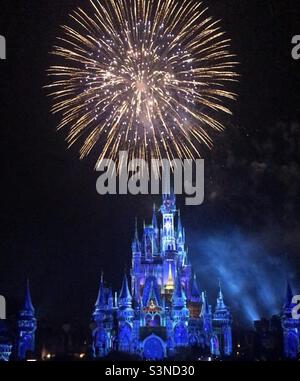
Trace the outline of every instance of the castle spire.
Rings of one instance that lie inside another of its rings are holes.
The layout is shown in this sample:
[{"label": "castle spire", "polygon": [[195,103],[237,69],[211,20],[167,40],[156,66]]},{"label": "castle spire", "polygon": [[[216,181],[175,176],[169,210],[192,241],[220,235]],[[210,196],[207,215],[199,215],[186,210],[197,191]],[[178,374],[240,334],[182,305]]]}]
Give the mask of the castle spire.
[{"label": "castle spire", "polygon": [[176,307],[185,307],[186,305],[186,296],[182,286],[180,276],[178,275],[176,279],[175,288],[172,298],[173,305]]},{"label": "castle spire", "polygon": [[216,311],[218,311],[226,309],[226,307],[224,301],[223,293],[222,292],[221,282],[219,279],[219,292],[218,296],[217,301]]},{"label": "castle spire", "polygon": [[183,234],[182,224],[181,219],[181,212],[182,211],[178,210],[178,221],[177,228],[178,236],[182,236]]},{"label": "castle spire", "polygon": [[167,289],[165,290],[173,290],[174,288],[174,283],[172,271],[171,263],[169,263],[169,270],[167,283],[165,288]]},{"label": "castle spire", "polygon": [[174,294],[173,295],[178,298],[182,298],[185,299],[186,297],[182,286],[181,281],[179,276],[177,276],[176,281]]},{"label": "castle spire", "polygon": [[119,299],[128,299],[132,300],[132,297],[130,292],[128,283],[128,279],[125,273],[123,280],[121,291],[119,297]]},{"label": "castle spire", "polygon": [[206,291],[202,293],[202,297],[203,303],[202,307],[201,316],[209,315],[210,313],[210,309],[207,296],[207,292]]},{"label": "castle spire", "polygon": [[24,305],[20,313],[18,321],[18,345],[17,347],[18,359],[25,360],[27,355],[27,351],[34,352],[35,348],[35,333],[37,325],[34,313],[35,311],[31,299],[29,280],[27,280],[27,285],[26,285]]},{"label": "castle spire", "polygon": [[135,222],[135,230],[134,239],[132,245],[132,251],[136,253],[139,253],[141,248],[140,241],[139,242],[138,227],[138,221],[136,217]]},{"label": "castle spire", "polygon": [[35,310],[32,303],[30,290],[30,286],[29,279],[27,279],[27,281],[25,293],[25,297],[23,311],[28,313],[29,314],[34,315]]},{"label": "castle spire", "polygon": [[192,284],[191,293],[191,297],[192,301],[195,300],[200,300],[200,294],[197,282],[197,278],[195,273],[194,275]]},{"label": "castle spire", "polygon": [[101,276],[101,280],[98,295],[95,305],[95,308],[98,309],[102,308],[105,304],[105,297],[104,280],[103,278],[104,276],[102,271]]}]

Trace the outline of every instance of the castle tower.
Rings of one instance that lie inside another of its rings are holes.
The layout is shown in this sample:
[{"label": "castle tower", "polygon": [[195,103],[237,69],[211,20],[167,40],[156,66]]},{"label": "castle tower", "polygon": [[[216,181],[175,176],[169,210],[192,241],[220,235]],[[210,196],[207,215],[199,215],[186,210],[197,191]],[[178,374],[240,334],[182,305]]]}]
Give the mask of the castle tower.
[{"label": "castle tower", "polygon": [[165,288],[167,292],[168,291],[172,293],[174,289],[174,283],[172,271],[172,267],[170,263],[169,264],[168,278],[167,281]]},{"label": "castle tower", "polygon": [[[140,240],[136,221],[134,238],[132,244],[132,266],[130,270],[131,282],[124,276],[120,293],[113,301],[112,291],[105,289],[102,278],[93,316],[96,326],[94,333],[95,353],[104,357],[111,349],[123,352],[136,354],[147,360],[160,360],[175,355],[180,348],[189,346],[204,351],[209,355],[227,355],[231,353],[231,316],[224,302],[221,288],[220,290],[214,315],[205,292],[201,295],[196,278],[193,274],[191,262],[188,257],[188,250],[186,245],[185,230],[182,225],[181,216],[176,207],[176,199],[174,194],[164,194],[161,209],[153,208],[151,225],[144,224],[142,239]],[[177,212],[179,216],[175,222]]]},{"label": "castle tower", "polygon": [[176,250],[176,242],[174,224],[174,217],[176,210],[176,199],[174,194],[169,195],[163,195],[163,203],[161,207],[162,218],[163,222],[162,231],[162,251],[171,251]]},{"label": "castle tower", "polygon": [[37,322],[35,316],[35,312],[34,308],[32,304],[30,291],[29,280],[27,280],[25,295],[25,299],[23,308],[20,312],[18,323],[18,343],[17,347],[18,353],[18,359],[25,360],[28,352],[35,352],[35,333],[37,326]]},{"label": "castle tower", "polygon": [[282,323],[284,342],[284,354],[286,358],[291,359],[296,359],[300,351],[300,320],[293,319],[292,315],[292,311],[295,306],[292,302],[293,297],[293,293],[292,288],[289,282],[287,282],[287,285],[285,303],[283,308],[282,319]]},{"label": "castle tower", "polygon": [[171,262],[169,262],[167,263],[168,269],[168,277],[166,283],[164,292],[165,294],[165,300],[167,304],[167,306],[171,306],[172,298],[173,293],[175,285],[174,280],[172,269],[172,265]]},{"label": "castle tower", "polygon": [[107,298],[107,291],[104,286],[103,276],[102,274],[97,300],[95,304],[95,309],[93,315],[93,320],[95,324],[95,328],[93,331],[93,349],[94,357],[105,357],[109,352],[111,348],[112,343],[113,313],[113,300],[112,291],[110,291]]},{"label": "castle tower", "polygon": [[159,228],[158,224],[157,217],[156,205],[154,203],[153,210],[152,220],[153,234],[153,255],[155,256],[159,255]]},{"label": "castle tower", "polygon": [[229,310],[225,304],[221,286],[221,283],[219,286],[219,292],[217,302],[213,319],[213,326],[216,332],[219,346],[219,351],[222,356],[230,356],[232,353],[232,331],[231,327],[232,323],[232,318]]},{"label": "castle tower", "polygon": [[136,293],[135,292],[135,288],[137,289],[139,286],[139,281],[138,276],[140,272],[141,268],[140,269],[142,255],[141,244],[139,239],[138,228],[138,222],[136,218],[135,227],[135,231],[134,238],[132,244],[132,267],[131,271],[132,289],[132,294]]},{"label": "castle tower", "polygon": [[132,307],[132,302],[133,300],[130,291],[128,283],[128,279],[126,275],[124,275],[123,283],[119,297],[118,320],[118,331],[119,351],[124,352],[130,353],[133,349],[132,345],[134,341],[134,332],[133,328],[134,315],[134,311]]},{"label": "castle tower", "polygon": [[136,218],[135,231],[134,238],[132,244],[132,250],[133,258],[138,257],[138,259],[141,255],[141,246],[138,234],[138,222]]},{"label": "castle tower", "polygon": [[182,286],[180,277],[177,275],[175,287],[172,299],[172,316],[174,327],[174,339],[175,347],[179,347],[188,346],[189,341],[188,338],[188,329],[189,311],[186,307],[186,296]]},{"label": "castle tower", "polygon": [[202,318],[203,324],[203,329],[209,336],[212,330],[212,316],[211,307],[208,302],[207,294],[208,293],[204,292],[202,294],[202,302],[203,302],[201,311],[200,316]]},{"label": "castle tower", "polygon": [[198,319],[200,315],[200,309],[201,297],[197,282],[196,274],[195,273],[192,281],[191,283],[190,298],[190,299],[188,303],[188,307],[190,312],[190,315],[191,319]]},{"label": "castle tower", "polygon": [[187,257],[186,259],[185,246],[185,235],[184,230],[182,226],[181,219],[181,214],[179,210],[178,212],[177,232],[177,249],[179,257],[180,266],[182,266],[185,264]]}]

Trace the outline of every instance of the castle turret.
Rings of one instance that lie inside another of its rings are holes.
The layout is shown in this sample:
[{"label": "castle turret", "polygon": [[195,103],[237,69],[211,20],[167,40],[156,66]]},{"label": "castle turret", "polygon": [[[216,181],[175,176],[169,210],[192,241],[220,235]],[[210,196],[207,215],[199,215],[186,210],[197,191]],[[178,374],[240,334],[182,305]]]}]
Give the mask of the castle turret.
[{"label": "castle turret", "polygon": [[300,320],[293,319],[292,315],[292,311],[295,306],[292,301],[293,297],[293,293],[292,288],[289,282],[287,282],[285,301],[283,308],[282,319],[282,324],[284,340],[284,354],[286,358],[291,359],[296,359],[300,351]]},{"label": "castle turret", "polygon": [[139,240],[138,231],[138,223],[136,218],[135,231],[134,238],[132,244],[132,249],[133,257],[140,256],[141,254],[141,245]]},{"label": "castle turret", "polygon": [[95,309],[94,316],[95,316],[100,312],[104,310],[106,306],[104,283],[103,279],[103,275],[102,274],[100,285],[98,294],[97,299],[95,305]]},{"label": "castle turret", "polygon": [[132,297],[130,292],[128,283],[128,279],[126,275],[124,275],[121,291],[119,297],[119,306],[122,308],[132,307]]},{"label": "castle turret", "polygon": [[112,292],[107,296],[107,291],[104,286],[103,273],[101,279],[98,295],[95,305],[95,309],[93,315],[93,319],[95,324],[95,328],[93,331],[93,349],[95,357],[105,357],[108,353],[110,349],[111,345],[111,339],[113,322],[112,313],[113,305],[113,301]]},{"label": "castle turret", "polygon": [[190,289],[190,295],[189,299],[188,306],[190,313],[190,317],[193,319],[198,319],[200,314],[200,311],[201,295],[198,287],[196,275],[195,273],[192,281]]},{"label": "castle turret", "polygon": [[178,212],[177,232],[176,237],[177,235],[177,249],[179,257],[179,265],[180,267],[185,266],[187,261],[185,249],[185,243],[184,230],[182,226],[180,210]]},{"label": "castle turret", "polygon": [[191,289],[191,302],[198,303],[202,302],[201,301],[201,295],[198,287],[196,274],[194,274]]},{"label": "castle turret", "polygon": [[186,296],[182,286],[180,276],[177,276],[176,281],[175,287],[172,299],[172,316],[174,324],[174,337],[175,347],[179,347],[188,346],[188,329],[189,311],[186,307]]},{"label": "castle turret", "polygon": [[22,360],[26,359],[28,352],[35,352],[35,333],[37,326],[37,322],[35,316],[35,311],[32,303],[30,291],[29,281],[28,279],[26,287],[24,304],[23,308],[20,312],[18,323],[19,334],[18,341],[18,359]]},{"label": "castle turret", "polygon": [[152,224],[154,232],[155,237],[158,241],[159,235],[159,228],[158,224],[157,217],[156,205],[154,203],[153,207]]},{"label": "castle turret", "polygon": [[157,218],[157,213],[155,203],[153,207],[152,223],[152,227],[153,231],[152,236],[152,246],[153,256],[158,256],[159,254],[160,247],[159,246],[159,228]]},{"label": "castle turret", "polygon": [[135,225],[135,231],[134,238],[132,244],[132,267],[131,271],[132,287],[132,292],[134,292],[134,287],[137,287],[138,280],[137,278],[137,274],[139,274],[141,267],[141,261],[142,255],[141,244],[139,239],[138,228],[138,222],[136,218]]},{"label": "castle turret", "polygon": [[169,195],[163,195],[163,205],[161,206],[161,210],[163,222],[162,234],[161,238],[162,242],[162,247],[163,251],[172,251],[176,250],[176,241],[174,225],[174,216],[176,212],[176,198],[174,194]]},{"label": "castle turret", "polygon": [[119,350],[123,352],[130,352],[133,350],[132,345],[134,337],[133,323],[134,319],[134,311],[132,307],[132,298],[129,287],[128,283],[128,279],[126,275],[124,275],[121,291],[119,297],[119,308],[118,313],[119,331],[118,335],[119,343]]},{"label": "castle turret", "polygon": [[225,305],[224,300],[221,284],[219,286],[219,291],[213,321],[213,325],[216,332],[219,344],[219,348],[221,355],[228,356],[232,354],[232,328],[231,330],[232,318],[230,312],[227,306]]},{"label": "castle turret", "polygon": [[165,288],[167,292],[167,293],[171,293],[174,289],[174,281],[172,271],[172,267],[170,262],[168,268],[169,269],[168,272],[168,277],[167,282]]},{"label": "castle turret", "polygon": [[202,295],[202,302],[203,302],[201,311],[200,316],[202,318],[203,324],[203,329],[206,334],[210,335],[210,334],[212,331],[212,316],[211,307],[208,302],[207,292],[203,292]]},{"label": "castle turret", "polygon": [[181,308],[186,307],[186,296],[181,283],[181,281],[179,275],[176,279],[175,287],[173,295],[172,300],[173,307],[177,308]]}]

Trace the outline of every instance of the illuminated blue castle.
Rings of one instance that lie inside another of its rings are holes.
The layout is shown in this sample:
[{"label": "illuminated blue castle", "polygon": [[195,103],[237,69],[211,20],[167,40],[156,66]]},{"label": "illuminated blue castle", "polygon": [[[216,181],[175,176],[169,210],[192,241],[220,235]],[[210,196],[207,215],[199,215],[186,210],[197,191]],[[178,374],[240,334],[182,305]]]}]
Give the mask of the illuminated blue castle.
[{"label": "illuminated blue castle", "polygon": [[[105,288],[102,276],[98,297],[93,315],[95,326],[93,333],[93,349],[95,357],[104,357],[114,350],[127,353],[139,355],[144,359],[155,360],[171,357],[182,349],[192,348],[199,353],[218,356],[229,356],[232,352],[231,314],[224,302],[221,285],[214,312],[209,304],[206,292],[200,293],[196,277],[188,260],[185,233],[181,223],[180,212],[176,210],[176,200],[174,195],[164,195],[163,203],[159,211],[154,208],[151,226],[144,226],[143,237],[140,241],[137,225],[132,246],[132,265],[130,286],[126,275],[119,295],[114,297],[111,289]],[[158,224],[158,211],[161,215],[162,227]]]}]

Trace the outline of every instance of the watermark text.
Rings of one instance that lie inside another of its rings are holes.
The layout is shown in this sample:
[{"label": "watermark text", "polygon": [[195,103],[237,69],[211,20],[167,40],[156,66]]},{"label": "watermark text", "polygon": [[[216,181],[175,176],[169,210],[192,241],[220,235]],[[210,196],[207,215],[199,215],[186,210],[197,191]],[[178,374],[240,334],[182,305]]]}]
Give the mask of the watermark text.
[{"label": "watermark text", "polygon": [[292,311],[292,315],[293,319],[299,320],[300,318],[300,295],[295,295],[292,300],[292,304],[294,305],[295,303],[295,306]]},{"label": "watermark text", "polygon": [[5,60],[6,58],[6,40],[4,36],[0,35],[0,60]]},{"label": "watermark text", "polygon": [[300,58],[300,35],[294,35],[292,39],[292,44],[295,45],[292,50],[292,58],[295,60],[299,60]]},{"label": "watermark text", "polygon": [[134,195],[158,195],[161,193],[170,194],[172,189],[175,195],[186,195],[186,205],[190,206],[203,204],[204,198],[204,160],[176,159],[171,161],[166,159],[159,160],[153,158],[149,164],[143,159],[135,159],[129,160],[128,152],[122,150],[119,154],[118,166],[112,159],[102,159],[96,170],[102,173],[97,181],[96,188],[99,195],[117,195],[125,195],[129,194]]},{"label": "watermark text", "polygon": [[5,298],[1,295],[0,296],[0,320],[2,320],[6,319],[6,302]]}]

